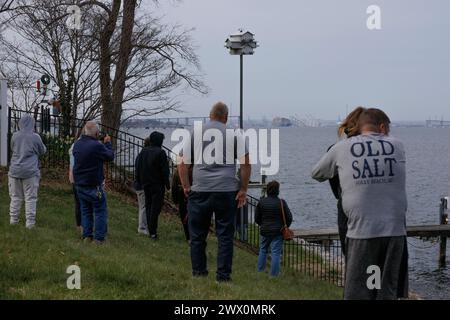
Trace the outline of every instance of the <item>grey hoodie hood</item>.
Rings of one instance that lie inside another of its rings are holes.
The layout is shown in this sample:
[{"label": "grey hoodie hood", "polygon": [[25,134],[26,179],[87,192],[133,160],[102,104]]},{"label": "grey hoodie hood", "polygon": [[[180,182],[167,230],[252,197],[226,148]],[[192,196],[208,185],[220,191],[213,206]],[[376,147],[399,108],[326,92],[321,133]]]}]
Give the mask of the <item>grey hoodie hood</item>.
[{"label": "grey hoodie hood", "polygon": [[35,121],[33,117],[29,115],[25,115],[19,120],[18,127],[19,125],[19,130],[25,132],[34,132]]},{"label": "grey hoodie hood", "polygon": [[11,147],[12,155],[10,163],[9,174],[10,177],[20,179],[26,179],[40,175],[39,164],[39,157],[46,152],[46,148],[39,135],[34,132],[35,119],[29,115],[24,115],[19,121],[19,130],[13,134],[11,141]]}]

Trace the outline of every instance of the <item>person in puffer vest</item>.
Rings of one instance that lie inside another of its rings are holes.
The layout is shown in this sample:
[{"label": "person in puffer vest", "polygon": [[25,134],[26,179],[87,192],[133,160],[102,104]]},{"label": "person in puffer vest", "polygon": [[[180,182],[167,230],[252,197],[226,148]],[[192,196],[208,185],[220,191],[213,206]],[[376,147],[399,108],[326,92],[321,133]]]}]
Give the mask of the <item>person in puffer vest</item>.
[{"label": "person in puffer vest", "polygon": [[270,275],[275,277],[279,275],[280,271],[280,267],[283,245],[282,228],[284,225],[282,213],[282,205],[284,212],[287,226],[289,227],[292,222],[292,215],[286,201],[278,198],[280,186],[279,182],[275,181],[270,181],[267,186],[267,196],[259,201],[255,213],[255,221],[260,227],[260,248],[257,268],[258,272],[262,272],[265,270],[267,257],[270,248],[271,254],[271,270]]}]

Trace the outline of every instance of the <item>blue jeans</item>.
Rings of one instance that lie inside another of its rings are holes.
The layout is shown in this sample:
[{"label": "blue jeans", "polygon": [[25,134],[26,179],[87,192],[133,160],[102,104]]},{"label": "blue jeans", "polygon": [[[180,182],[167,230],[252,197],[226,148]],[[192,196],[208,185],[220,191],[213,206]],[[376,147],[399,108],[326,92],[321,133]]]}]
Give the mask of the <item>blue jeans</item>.
[{"label": "blue jeans", "polygon": [[282,235],[275,236],[269,237],[265,237],[261,235],[260,250],[259,249],[258,263],[257,268],[258,272],[262,272],[265,270],[267,257],[270,247],[271,251],[271,276],[278,276],[280,272],[281,257],[283,249],[283,240]]},{"label": "blue jeans", "polygon": [[215,215],[216,233],[218,240],[217,266],[216,277],[217,281],[225,281],[231,279],[233,251],[233,237],[235,229],[234,225],[237,208],[236,192],[190,192],[188,200],[188,217],[189,230],[191,241],[191,258],[193,273],[194,276],[208,274],[206,252],[206,241],[210,226],[213,212]]},{"label": "blue jeans", "polygon": [[[92,238],[98,241],[104,241],[107,233],[107,223],[108,217],[106,201],[106,196],[102,187],[85,187],[77,186],[76,188],[80,203],[80,207],[82,219],[81,219],[83,230],[83,238]],[[94,218],[95,220],[95,236],[94,233]]]}]

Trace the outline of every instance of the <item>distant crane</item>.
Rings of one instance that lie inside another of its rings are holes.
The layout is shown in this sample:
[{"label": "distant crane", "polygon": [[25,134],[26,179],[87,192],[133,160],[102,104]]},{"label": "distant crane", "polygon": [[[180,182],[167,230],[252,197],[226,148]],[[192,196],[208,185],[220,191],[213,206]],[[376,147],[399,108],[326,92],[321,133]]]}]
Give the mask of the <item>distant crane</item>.
[{"label": "distant crane", "polygon": [[295,126],[302,127],[320,127],[321,125],[321,120],[316,118],[309,114],[305,114],[304,118],[301,118],[298,114],[294,114],[294,115],[290,117],[290,119]]}]

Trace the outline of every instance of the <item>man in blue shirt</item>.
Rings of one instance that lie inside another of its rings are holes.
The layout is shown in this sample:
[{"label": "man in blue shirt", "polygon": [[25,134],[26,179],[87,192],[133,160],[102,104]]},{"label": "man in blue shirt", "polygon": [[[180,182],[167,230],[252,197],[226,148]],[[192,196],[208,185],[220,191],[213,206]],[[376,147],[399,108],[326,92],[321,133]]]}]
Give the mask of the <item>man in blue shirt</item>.
[{"label": "man in blue shirt", "polygon": [[105,136],[103,144],[98,141],[99,133],[99,127],[94,121],[90,121],[85,124],[84,133],[81,137],[75,144],[73,149],[74,163],[73,171],[74,181],[79,199],[82,218],[83,235],[83,239],[90,241],[94,240],[99,244],[105,241],[107,230],[107,209],[105,193],[103,189],[104,173],[103,165],[104,161],[110,161],[114,160],[114,152],[112,146],[110,136]]}]

